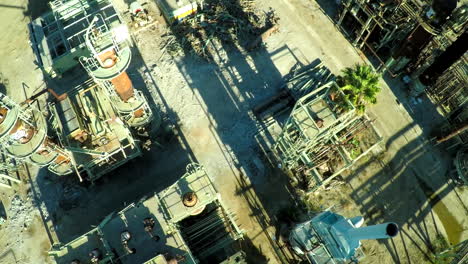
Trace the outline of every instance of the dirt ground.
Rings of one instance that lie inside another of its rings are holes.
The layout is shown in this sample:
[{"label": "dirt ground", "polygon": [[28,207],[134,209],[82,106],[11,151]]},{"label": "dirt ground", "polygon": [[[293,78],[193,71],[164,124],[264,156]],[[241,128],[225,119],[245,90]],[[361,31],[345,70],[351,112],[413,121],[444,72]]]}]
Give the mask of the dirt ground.
[{"label": "dirt ground", "polygon": [[[320,0],[261,0],[256,3],[264,9],[273,6],[280,18],[280,31],[269,38],[264,48],[248,53],[235,47],[217,47],[214,64],[190,56],[172,57],[162,48],[165,40],[160,37],[168,30],[156,12],[152,13],[160,22],[148,28],[134,33],[135,47],[130,75],[136,87],[144,91],[153,107],[160,109],[167,124],[172,124],[172,131],[140,159],[131,162],[111,173],[95,186],[80,186],[75,178],[57,178],[43,170],[30,169],[31,181],[27,175],[23,177],[24,184],[11,190],[0,189],[9,219],[0,230],[0,263],[52,263],[45,254],[52,241],[67,242],[88,230],[108,214],[149,193],[160,190],[172,183],[184,173],[186,163],[195,162],[202,164],[213,178],[217,188],[247,236],[242,245],[249,255],[249,263],[295,263],[279,234],[279,228],[282,224],[277,217],[280,210],[291,206],[291,195],[286,187],[287,177],[265,163],[263,154],[254,140],[261,125],[252,117],[251,110],[257,105],[277,93],[282,83],[282,77],[298,62],[306,64],[318,58],[335,73],[358,62],[366,62],[366,57],[355,50],[331,22],[334,1]],[[311,196],[311,200],[323,209],[333,206],[334,210],[347,216],[363,215],[368,225],[392,220],[401,226],[400,235],[392,240],[362,242],[367,257],[361,263],[425,263],[431,253],[431,244],[439,232],[451,243],[455,244],[468,238],[467,189],[454,187],[446,177],[451,167],[451,153],[444,151],[445,146],[434,146],[428,141],[431,130],[441,119],[427,98],[416,105],[407,97],[407,93],[399,80],[384,77],[378,104],[371,108],[369,114],[384,137],[384,142],[374,156],[363,160],[343,176],[346,184]],[[44,1],[0,0],[0,32],[4,33],[0,41],[0,74],[8,94],[20,102],[30,95],[42,85],[42,74],[33,62],[34,57],[28,43],[27,22],[44,10]],[[122,1],[116,1],[119,7],[125,7]]]}]

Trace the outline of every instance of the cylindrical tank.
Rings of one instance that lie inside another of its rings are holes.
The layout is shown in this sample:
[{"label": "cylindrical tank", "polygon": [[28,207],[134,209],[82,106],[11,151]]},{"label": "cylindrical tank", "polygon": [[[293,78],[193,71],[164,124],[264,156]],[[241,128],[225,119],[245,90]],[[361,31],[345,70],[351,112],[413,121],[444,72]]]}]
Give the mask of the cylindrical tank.
[{"label": "cylindrical tank", "polygon": [[[51,171],[57,174],[63,175],[72,172],[72,166],[70,158],[66,151],[57,145],[48,137],[46,120],[40,111],[32,107],[27,109],[23,109],[3,94],[0,94],[0,137],[1,147],[5,153],[14,158],[25,160],[41,167],[48,166]],[[60,168],[60,170],[54,170],[54,168]]]},{"label": "cylindrical tank", "polygon": [[131,50],[127,45],[116,42],[111,29],[110,30],[100,16],[96,16],[87,31],[86,36],[88,49],[92,52],[93,57],[85,58],[80,58],[80,62],[90,75],[94,79],[109,92],[109,98],[113,101],[115,109],[118,111],[122,118],[129,126],[138,128],[143,127],[149,124],[153,117],[153,113],[149,107],[146,99],[141,92],[135,89],[126,71],[129,66],[131,59]]},{"label": "cylindrical tank", "polygon": [[398,225],[392,222],[385,223],[376,225],[368,226],[357,228],[349,229],[347,233],[349,237],[357,240],[374,239],[386,239],[394,237],[398,234],[399,230]]}]

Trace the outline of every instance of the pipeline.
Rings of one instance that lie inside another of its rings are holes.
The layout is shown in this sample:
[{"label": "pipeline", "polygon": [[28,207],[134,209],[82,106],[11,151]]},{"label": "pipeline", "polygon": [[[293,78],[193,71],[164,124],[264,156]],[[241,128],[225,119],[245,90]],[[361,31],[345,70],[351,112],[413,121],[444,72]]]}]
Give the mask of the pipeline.
[{"label": "pipeline", "polygon": [[450,133],[451,134],[445,135],[447,136],[437,137],[436,140],[437,144],[439,144],[443,142],[447,141],[456,136],[468,130],[468,123],[466,124]]}]

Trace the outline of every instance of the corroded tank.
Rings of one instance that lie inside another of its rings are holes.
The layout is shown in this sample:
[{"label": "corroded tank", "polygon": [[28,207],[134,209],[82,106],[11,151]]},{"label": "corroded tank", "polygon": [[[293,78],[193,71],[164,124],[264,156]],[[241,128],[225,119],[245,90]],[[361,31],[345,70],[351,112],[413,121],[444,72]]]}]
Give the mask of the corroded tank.
[{"label": "corroded tank", "polygon": [[8,155],[18,160],[24,160],[30,163],[43,167],[47,166],[50,171],[59,175],[65,175],[73,172],[73,165],[69,153],[51,139],[48,135],[46,120],[41,112],[37,109],[29,105],[23,107],[17,104],[5,95],[0,94],[0,139],[2,151]]},{"label": "corroded tank", "polygon": [[135,89],[131,80],[126,72],[130,64],[132,54],[130,48],[127,43],[128,35],[127,27],[124,25],[117,26],[112,28],[108,26],[105,20],[101,15],[97,15],[93,19],[86,31],[85,38],[86,46],[91,53],[89,57],[80,57],[80,61],[83,66],[91,77],[108,91],[109,96],[124,122],[130,126],[136,128],[143,127],[149,124],[155,118],[142,92]]}]

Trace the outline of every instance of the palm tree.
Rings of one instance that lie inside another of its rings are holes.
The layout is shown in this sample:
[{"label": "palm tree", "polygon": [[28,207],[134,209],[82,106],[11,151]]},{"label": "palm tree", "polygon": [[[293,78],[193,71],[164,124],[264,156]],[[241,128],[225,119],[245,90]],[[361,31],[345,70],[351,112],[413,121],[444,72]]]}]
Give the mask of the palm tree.
[{"label": "palm tree", "polygon": [[380,75],[376,74],[370,66],[357,64],[353,67],[349,67],[343,70],[343,75],[338,77],[338,85],[340,86],[348,100],[355,106],[359,114],[363,114],[366,108],[366,104],[373,104],[377,103],[377,95],[381,90],[378,84]]}]

